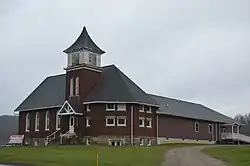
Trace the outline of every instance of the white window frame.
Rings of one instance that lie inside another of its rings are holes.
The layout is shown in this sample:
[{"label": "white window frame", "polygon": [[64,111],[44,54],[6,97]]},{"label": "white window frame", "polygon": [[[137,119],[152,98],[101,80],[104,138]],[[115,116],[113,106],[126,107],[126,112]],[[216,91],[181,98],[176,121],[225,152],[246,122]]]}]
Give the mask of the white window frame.
[{"label": "white window frame", "polygon": [[139,112],[144,112],[145,108],[145,106],[141,104],[139,110]]},{"label": "white window frame", "polygon": [[120,104],[118,104],[117,107],[117,111],[126,111],[126,104],[122,103]]},{"label": "white window frame", "polygon": [[[107,104],[106,105],[106,111],[115,111],[115,103],[109,103]],[[108,105],[111,104],[113,105],[113,108],[108,108]]]},{"label": "white window frame", "polygon": [[25,131],[28,132],[30,131],[30,113],[27,113],[26,116]]},{"label": "white window frame", "polygon": [[[139,117],[139,127],[145,127],[145,117]],[[141,119],[143,123],[141,124],[140,125],[140,121]]]},{"label": "white window frame", "polygon": [[75,95],[78,96],[79,96],[79,77],[76,77],[75,84]]},{"label": "white window frame", "polygon": [[147,146],[151,146],[152,144],[152,140],[150,139],[148,139]]},{"label": "white window frame", "polygon": [[[118,116],[117,119],[117,126],[126,126],[127,117],[125,116]],[[124,124],[119,124],[119,119],[124,119]]]},{"label": "white window frame", "polygon": [[91,126],[90,123],[90,117],[86,117],[86,127],[90,127]]},{"label": "white window frame", "polygon": [[[199,122],[195,122],[195,132],[200,132],[199,131]],[[198,125],[198,131],[196,129],[196,125]]]},{"label": "white window frame", "polygon": [[144,138],[140,138],[139,141],[139,145],[142,146],[144,145]]},{"label": "white window frame", "polygon": [[149,105],[148,111],[147,109],[147,113],[152,113],[152,109]]},{"label": "white window frame", "polygon": [[74,81],[72,77],[70,80],[70,94],[69,94],[71,98],[74,94],[73,95],[74,91]]},{"label": "white window frame", "polygon": [[[152,128],[152,118],[146,118],[146,122],[147,120],[146,124],[147,126],[145,127],[150,128]],[[149,122],[149,125],[147,125],[147,122]]]},{"label": "white window frame", "polygon": [[59,114],[58,116],[59,111],[58,110],[56,117],[56,129],[59,130],[60,130],[61,126],[61,118]]},{"label": "white window frame", "polygon": [[86,138],[86,145],[90,145],[90,138]]},{"label": "white window frame", "polygon": [[226,133],[226,128],[223,127],[222,129],[222,133]]},{"label": "white window frame", "polygon": [[40,125],[40,113],[38,112],[36,112],[35,121],[35,131],[39,131]]},{"label": "white window frame", "polygon": [[45,131],[49,131],[50,125],[50,121],[51,117],[50,119],[51,114],[50,116],[50,111],[46,111],[45,116]]},{"label": "white window frame", "polygon": [[[208,124],[208,133],[210,133],[211,135],[212,131],[212,124]],[[211,131],[210,129],[211,126]]]},{"label": "white window frame", "polygon": [[90,107],[88,103],[86,106],[86,112],[90,112],[90,110],[91,112]]},{"label": "white window frame", "polygon": [[[106,116],[106,126],[115,126],[115,118],[116,120],[115,116]],[[113,119],[113,124],[108,124],[108,119]]]}]

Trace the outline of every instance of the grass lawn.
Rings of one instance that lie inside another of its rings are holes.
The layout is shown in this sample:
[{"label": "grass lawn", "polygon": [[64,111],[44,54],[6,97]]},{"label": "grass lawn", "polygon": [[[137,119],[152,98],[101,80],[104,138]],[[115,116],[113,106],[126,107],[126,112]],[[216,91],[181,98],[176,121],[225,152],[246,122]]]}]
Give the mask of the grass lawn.
[{"label": "grass lawn", "polygon": [[60,146],[38,147],[12,147],[0,148],[0,163],[20,163],[29,164],[37,166],[96,166],[96,155],[99,150],[99,165],[102,166],[160,166],[164,158],[164,154],[168,149],[183,146],[190,146],[186,144],[171,144],[169,145],[160,146],[144,147],[108,147],[84,146]]},{"label": "grass lawn", "polygon": [[203,149],[203,152],[215,158],[219,159],[228,163],[233,166],[249,166],[250,164],[250,146],[228,146],[226,147],[216,147]]}]

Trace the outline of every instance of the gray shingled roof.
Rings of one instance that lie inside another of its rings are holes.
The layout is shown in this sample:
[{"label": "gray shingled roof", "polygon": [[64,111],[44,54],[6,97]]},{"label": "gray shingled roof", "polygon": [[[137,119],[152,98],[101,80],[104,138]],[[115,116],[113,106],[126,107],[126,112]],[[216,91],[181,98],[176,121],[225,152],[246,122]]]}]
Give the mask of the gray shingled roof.
[{"label": "gray shingled roof", "polygon": [[222,122],[227,123],[232,123],[233,121],[233,119],[222,114],[204,106],[200,104],[193,103],[165,97],[149,94],[160,106],[159,114],[160,113],[174,116],[183,117],[197,119],[212,121]]},{"label": "gray shingled roof", "polygon": [[[215,121],[228,123],[232,123],[233,119],[219,113],[202,105],[178,100],[154,95],[150,94],[147,94],[131,80],[114,65],[103,67],[103,74],[101,83],[88,95],[84,101],[85,102],[99,101],[100,102],[110,101],[129,102],[134,102],[143,103],[151,105],[159,105],[160,107],[159,113],[170,115],[189,118]],[[14,110],[19,111],[47,107],[60,106],[64,103],[65,99],[66,74],[48,77]]]},{"label": "gray shingled roof", "polygon": [[65,93],[66,75],[64,74],[60,75],[52,76],[46,78],[27,98],[15,109],[15,111],[19,111],[24,110],[34,109],[46,107],[50,107],[59,106],[63,104],[65,100]]},{"label": "gray shingled roof", "polygon": [[80,35],[74,43],[68,48],[63,51],[63,52],[68,53],[69,53],[81,50],[81,49],[85,49],[98,53],[102,54],[105,53],[105,52],[96,45],[91,38],[88,33],[85,26],[84,27]]},{"label": "gray shingled roof", "polygon": [[150,97],[138,86],[114,65],[110,65],[110,66],[103,67],[103,74],[102,81],[99,86],[98,86],[88,95],[84,101],[84,102],[101,101],[107,101],[128,102],[135,102],[148,104],[157,106],[158,104]]}]

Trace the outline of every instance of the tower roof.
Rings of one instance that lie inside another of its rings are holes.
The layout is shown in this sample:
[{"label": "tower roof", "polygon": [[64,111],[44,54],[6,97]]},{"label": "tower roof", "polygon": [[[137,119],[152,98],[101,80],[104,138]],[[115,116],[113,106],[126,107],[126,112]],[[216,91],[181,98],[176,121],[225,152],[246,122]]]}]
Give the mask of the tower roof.
[{"label": "tower roof", "polygon": [[68,48],[63,51],[65,53],[69,53],[77,51],[84,49],[97,53],[102,54],[106,53],[96,45],[91,38],[88,33],[85,26],[84,27],[80,35],[74,43]]}]

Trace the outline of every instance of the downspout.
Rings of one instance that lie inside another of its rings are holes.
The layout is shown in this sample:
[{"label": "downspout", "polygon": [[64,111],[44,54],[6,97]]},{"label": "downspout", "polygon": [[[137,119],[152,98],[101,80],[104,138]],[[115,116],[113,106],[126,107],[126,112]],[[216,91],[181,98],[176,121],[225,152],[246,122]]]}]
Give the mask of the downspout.
[{"label": "downspout", "polygon": [[218,123],[216,123],[216,143],[218,140]]},{"label": "downspout", "polygon": [[132,140],[134,140],[133,136],[134,138],[133,133],[133,127],[134,129],[133,123],[133,119],[134,121],[133,116],[133,104],[131,107],[131,137],[130,135],[131,139],[131,145],[135,144],[133,143],[134,141]]},{"label": "downspout", "polygon": [[159,138],[158,133],[158,121],[159,123],[158,118],[158,113],[156,116],[156,124],[157,122],[156,127],[156,136],[157,146],[159,143],[159,139],[158,136]]}]

